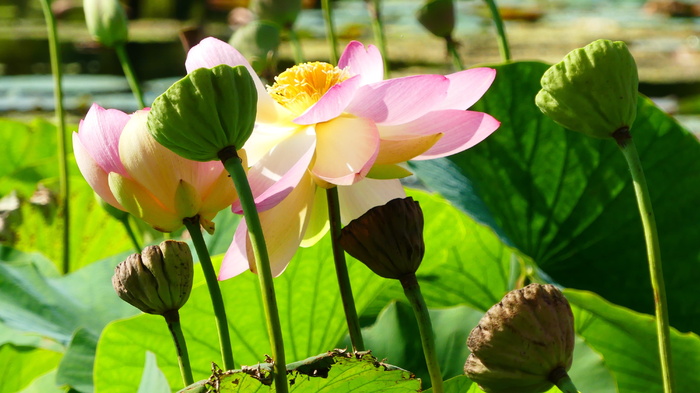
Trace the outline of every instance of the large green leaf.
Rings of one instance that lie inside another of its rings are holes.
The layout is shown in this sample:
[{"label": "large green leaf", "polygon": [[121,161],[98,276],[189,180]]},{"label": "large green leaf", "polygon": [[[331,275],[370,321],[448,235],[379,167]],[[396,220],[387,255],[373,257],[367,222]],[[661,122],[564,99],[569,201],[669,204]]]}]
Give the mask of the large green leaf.
[{"label": "large green leaf", "polygon": [[[274,280],[282,322],[287,362],[302,359],[332,349],[346,333],[345,321],[337,288],[328,239],[311,248],[300,250],[283,275]],[[171,386],[181,386],[180,375],[171,338],[161,317],[144,314],[133,318],[112,323],[106,327],[99,341],[95,366],[95,387],[97,392],[132,392],[137,389],[146,350],[157,354],[159,366],[166,376]],[[258,278],[250,272],[220,283],[226,305],[236,365],[260,363],[270,351],[264,315],[258,287]],[[209,295],[200,277],[187,303],[180,311],[183,331],[186,338],[195,380],[207,378],[211,371],[211,362],[222,364]],[[383,281],[359,263],[350,263],[349,268],[356,286],[365,289],[356,293],[356,304],[361,311],[380,291]]]},{"label": "large green leaf", "polygon": [[[422,180],[432,188],[443,193],[457,206],[493,228],[556,281],[567,287],[592,290],[615,303],[645,312],[652,312],[653,305],[642,230],[631,181],[624,158],[612,140],[597,140],[564,129],[542,115],[533,101],[540,88],[539,79],[548,66],[542,63],[516,62],[495,67],[499,71],[495,83],[474,109],[490,113],[502,122],[500,129],[474,148],[446,159],[413,163],[413,168]],[[700,296],[687,296],[694,291],[700,278],[700,249],[697,240],[700,236],[700,211],[697,207],[700,197],[700,145],[697,139],[645,98],[639,98],[637,118],[632,129],[648,180],[660,234],[672,324],[682,330],[700,330]]]},{"label": "large green leaf", "polygon": [[[370,354],[365,352],[354,354],[339,350],[335,350],[288,365],[288,372],[287,376],[290,386],[289,391],[300,393],[319,393],[323,392],[346,393],[362,391],[367,393],[382,392],[404,393],[419,392],[421,384],[410,372],[382,362]],[[235,393],[272,392],[276,391],[270,374],[271,368],[268,362],[243,369],[212,376],[213,384],[220,387],[217,392]]]},{"label": "large green leaf", "polygon": [[0,393],[14,393],[26,387],[35,378],[52,370],[57,366],[61,356],[59,352],[31,347],[16,346],[11,343],[0,346],[0,382]]},{"label": "large green leaf", "polygon": [[[576,332],[596,351],[602,355],[608,367],[617,381],[620,393],[652,393],[663,392],[656,334],[656,325],[652,316],[642,314],[611,304],[595,294],[585,291],[567,289],[564,292],[574,311]],[[680,333],[674,328],[671,333],[671,344],[673,355],[673,368],[676,390],[680,392],[690,392],[697,391],[700,384],[700,337],[692,333]]]},{"label": "large green leaf", "polygon": [[171,391],[167,380],[162,372],[158,367],[156,358],[154,354],[150,352],[146,353],[145,367],[137,393],[170,393]]},{"label": "large green leaf", "polygon": [[34,191],[38,182],[48,178],[57,177],[56,131],[54,126],[44,120],[37,120],[29,124],[7,119],[0,119],[0,197],[15,189],[24,197],[29,197]]}]

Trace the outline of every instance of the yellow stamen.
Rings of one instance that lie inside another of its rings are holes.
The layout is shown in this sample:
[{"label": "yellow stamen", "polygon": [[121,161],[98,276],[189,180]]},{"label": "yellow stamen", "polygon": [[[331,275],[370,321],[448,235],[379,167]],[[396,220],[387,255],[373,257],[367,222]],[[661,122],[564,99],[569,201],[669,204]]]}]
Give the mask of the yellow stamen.
[{"label": "yellow stamen", "polygon": [[275,100],[295,114],[299,115],[315,103],[333,86],[349,78],[351,76],[347,71],[323,62],[311,62],[297,65],[286,70],[275,78],[275,82],[272,86],[268,86],[268,91]]}]

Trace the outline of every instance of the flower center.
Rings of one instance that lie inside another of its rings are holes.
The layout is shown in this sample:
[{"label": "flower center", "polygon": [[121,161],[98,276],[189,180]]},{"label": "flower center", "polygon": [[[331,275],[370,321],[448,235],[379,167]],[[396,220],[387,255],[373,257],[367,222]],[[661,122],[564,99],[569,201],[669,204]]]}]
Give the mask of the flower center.
[{"label": "flower center", "polygon": [[275,82],[272,86],[268,86],[268,91],[273,98],[280,104],[288,109],[295,114],[299,115],[314,104],[333,86],[349,78],[350,74],[344,69],[340,69],[327,63],[321,62],[309,62],[291,67],[275,77]]}]

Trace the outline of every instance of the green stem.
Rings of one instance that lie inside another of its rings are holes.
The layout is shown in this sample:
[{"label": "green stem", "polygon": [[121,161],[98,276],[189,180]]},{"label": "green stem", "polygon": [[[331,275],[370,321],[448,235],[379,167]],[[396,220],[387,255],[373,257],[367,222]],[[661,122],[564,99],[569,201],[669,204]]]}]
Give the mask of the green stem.
[{"label": "green stem", "polygon": [[185,226],[190,234],[202,268],[212,302],[217,328],[224,369],[231,370],[234,368],[234,361],[225,307],[215,271],[208,251],[201,232],[199,221],[199,215],[182,220]]},{"label": "green stem", "polygon": [[322,8],[326,31],[326,36],[329,42],[331,50],[331,55],[330,60],[331,64],[337,64],[339,58],[337,46],[338,46],[337,37],[335,33],[334,25],[332,15],[332,8],[330,4],[330,0],[322,0]]},{"label": "green stem", "polygon": [[389,78],[390,71],[386,41],[386,37],[383,22],[381,16],[381,0],[365,0],[367,5],[372,22],[373,35],[376,43],[381,53],[383,60],[385,79]]},{"label": "green stem", "polygon": [[340,213],[340,207],[337,187],[327,189],[328,214],[329,216],[331,240],[336,273],[352,346],[354,351],[364,351],[365,349],[358,316],[356,310],[350,279],[345,258],[345,253],[339,242],[342,227]]},{"label": "green stem", "polygon": [[294,60],[296,64],[301,64],[305,62],[301,44],[299,38],[294,29],[291,27],[288,28],[288,32],[290,43],[292,47],[293,51]]},{"label": "green stem", "polygon": [[262,294],[264,311],[266,315],[268,333],[273,355],[275,388],[278,393],[287,393],[289,388],[287,380],[286,363],[281,325],[268,253],[260,220],[250,186],[241,160],[234,147],[230,146],[221,150],[218,154],[225,168],[231,176],[235,187],[237,191],[248,229],[249,238],[253,249],[257,273]]},{"label": "green stem", "polygon": [[557,387],[561,390],[562,393],[578,393],[578,391],[576,387],[570,377],[567,374],[567,376],[556,383]]},{"label": "green stem", "polygon": [[184,386],[184,388],[194,383],[190,363],[185,337],[184,336],[181,328],[180,321],[179,312],[176,310],[162,315],[165,319],[173,339],[177,354],[177,358]]},{"label": "green stem", "polygon": [[400,280],[407,298],[413,309],[418,325],[424,354],[429,373],[431,379],[432,387],[434,393],[440,393],[444,392],[442,377],[437,357],[434,334],[428,308],[423,297],[415,274],[411,274],[404,277]]},{"label": "green stem", "polygon": [[650,272],[655,308],[659,351],[664,389],[665,393],[673,392],[674,386],[672,371],[672,358],[670,342],[670,332],[667,302],[660,250],[656,225],[649,191],[637,150],[628,128],[617,130],[613,135],[628,164],[633,182],[643,226]]},{"label": "green stem", "polygon": [[129,237],[137,254],[141,252],[142,248],[134,232],[129,220],[130,215],[125,214],[123,218],[119,220],[124,227],[126,232]]},{"label": "green stem", "polygon": [[485,0],[491,12],[494,22],[496,26],[497,32],[499,39],[499,50],[503,61],[506,62],[510,61],[511,57],[510,54],[510,50],[505,30],[504,24],[497,6],[495,0]]},{"label": "green stem", "polygon": [[452,60],[453,66],[455,69],[455,71],[460,71],[464,69],[464,66],[458,51],[457,44],[452,38],[453,37],[449,36],[445,38],[448,52],[450,53]]},{"label": "green stem", "polygon": [[142,90],[133,70],[132,66],[127,53],[125,44],[119,44],[115,46],[115,50],[117,54],[127,80],[132,91],[140,107],[143,108],[146,106],[144,101],[143,94]]},{"label": "green stem", "polygon": [[50,59],[54,85],[54,91],[55,111],[57,123],[57,137],[59,168],[59,190],[61,201],[60,212],[62,213],[64,230],[62,235],[62,270],[64,274],[70,272],[70,214],[69,195],[70,189],[68,176],[65,119],[63,104],[62,75],[60,54],[56,21],[50,7],[50,0],[40,0],[47,27],[50,55]]}]

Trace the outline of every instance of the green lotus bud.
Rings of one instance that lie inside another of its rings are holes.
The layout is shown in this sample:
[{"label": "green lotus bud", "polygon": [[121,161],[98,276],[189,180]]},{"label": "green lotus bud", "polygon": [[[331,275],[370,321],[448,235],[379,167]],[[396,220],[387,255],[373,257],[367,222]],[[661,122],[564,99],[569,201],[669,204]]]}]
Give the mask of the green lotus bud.
[{"label": "green lotus bud", "polygon": [[279,26],[273,23],[262,21],[253,21],[235,31],[228,43],[234,47],[249,60],[254,70],[260,74],[267,68],[276,61],[276,56],[281,39]]},{"label": "green lotus bud", "polygon": [[273,22],[284,28],[291,28],[295,22],[302,8],[302,0],[254,0],[251,5],[253,12],[257,15],[259,19]]},{"label": "green lotus bud", "polygon": [[636,64],[625,43],[620,41],[598,40],[582,48],[576,49],[565,56],[563,60],[549,68],[544,74],[541,80],[542,90],[536,95],[536,104],[544,114],[566,128],[597,138],[609,138],[617,130],[630,128],[636,116],[638,89],[638,77]]},{"label": "green lotus bud", "polygon": [[219,65],[211,69],[203,68],[196,69],[174,84],[154,101],[148,116],[148,129],[155,140],[168,149],[187,159],[204,162],[218,160],[217,152],[232,146],[237,150],[241,148],[252,133],[257,112],[257,93],[252,77],[244,66],[231,67],[227,65]]},{"label": "green lotus bud", "polygon": [[393,199],[384,205],[374,207],[342,229],[339,243],[352,256],[366,265],[375,273],[383,278],[401,279],[416,272],[420,265],[424,255],[423,228],[424,224],[423,215],[419,203],[410,197]]},{"label": "green lotus bud", "polygon": [[455,9],[453,0],[428,0],[417,12],[417,19],[426,29],[436,36],[444,38],[451,37],[454,29],[455,21]]},{"label": "green lotus bud", "polygon": [[146,313],[164,315],[170,312],[179,310],[188,300],[193,282],[193,261],[191,252],[187,243],[171,240],[167,240],[156,246],[146,247],[141,254],[133,254],[115,268],[115,273],[112,279],[113,286],[119,297],[135,307]]},{"label": "green lotus bud", "polygon": [[84,0],[83,5],[87,27],[89,32],[94,39],[106,46],[112,47],[126,43],[128,36],[128,25],[126,13],[118,0]]},{"label": "green lotus bud", "polygon": [[552,285],[529,284],[527,287],[509,292],[499,303],[490,308],[470,334],[467,344],[471,353],[464,367],[465,373],[487,393],[542,393],[569,376],[565,373],[572,366],[574,343],[573,315],[568,302],[561,292]]}]

